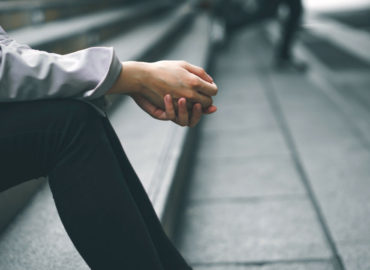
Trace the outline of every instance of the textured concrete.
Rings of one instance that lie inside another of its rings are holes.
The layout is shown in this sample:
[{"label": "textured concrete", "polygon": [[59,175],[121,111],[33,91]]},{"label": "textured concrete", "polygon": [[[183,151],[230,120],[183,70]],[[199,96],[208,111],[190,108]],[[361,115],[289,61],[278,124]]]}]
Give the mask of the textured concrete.
[{"label": "textured concrete", "polygon": [[274,263],[265,265],[257,266],[229,266],[225,265],[219,266],[195,267],[195,270],[334,270],[334,269],[330,262],[307,262],[303,263]]},{"label": "textured concrete", "polygon": [[229,158],[236,157],[243,158],[248,157],[271,156],[287,155],[289,152],[285,145],[282,135],[277,130],[263,129],[260,130],[253,129],[249,130],[245,130],[237,132],[233,131],[227,131],[215,133],[213,132],[206,133],[199,149],[201,157],[209,159],[218,158]]},{"label": "textured concrete", "polygon": [[[205,121],[204,125],[204,129],[211,132],[226,131],[235,131],[253,129],[265,128],[276,129],[276,122],[267,105],[260,105],[248,104],[239,101],[239,100],[249,98],[242,94],[237,93],[239,92],[235,92],[230,96],[234,97],[227,102],[222,102],[222,106],[219,110],[216,115],[213,116]],[[232,121],[230,121],[230,112],[234,116]],[[217,100],[215,100],[215,104],[218,105]],[[223,96],[226,98],[226,95]],[[227,104],[230,103],[230,106]]]},{"label": "textured concrete", "polygon": [[12,37],[19,42],[33,46],[35,46],[49,42],[54,42],[61,38],[84,34],[93,29],[101,28],[101,27],[110,23],[119,23],[124,18],[134,15],[138,16],[140,15],[140,11],[145,10],[145,5],[140,6],[126,7],[120,7],[82,16],[79,16],[75,18],[70,18],[65,20],[52,22],[34,26],[29,26],[12,32]]},{"label": "textured concrete", "polygon": [[193,176],[197,181],[191,189],[192,191],[189,195],[191,200],[202,200],[222,198],[254,198],[264,196],[273,197],[282,196],[280,197],[306,194],[300,182],[290,157],[280,157],[278,160],[274,157],[257,157],[252,158],[208,159],[205,158],[196,160],[198,165],[203,170],[196,170]]},{"label": "textured concrete", "polygon": [[188,205],[184,213],[183,236],[180,240],[183,253],[191,263],[210,263],[256,261],[307,259],[328,259],[331,254],[324,241],[314,214],[308,202],[301,197],[292,198],[288,197],[284,199],[274,199],[262,198],[258,200],[221,200],[198,202]]},{"label": "textured concrete", "polygon": [[[27,206],[27,210],[22,212],[7,230],[2,235],[0,239],[0,269],[18,270],[29,269],[60,269],[73,270],[77,269],[82,270],[89,269],[74,247],[66,233],[57,213],[49,187],[46,184],[30,204]],[[27,223],[23,226],[25,220]]]},{"label": "textured concrete", "polygon": [[334,157],[329,153],[321,158],[319,163],[315,158],[308,156],[304,160],[322,207],[326,215],[328,224],[330,225],[331,231],[336,240],[342,242],[344,241],[366,243],[370,243],[370,199],[369,190],[370,168],[370,155],[369,151],[364,150],[350,151],[337,152]]},{"label": "textured concrete", "polygon": [[[347,97],[351,96],[350,87],[346,91],[345,99],[337,93],[329,97],[324,90],[309,81],[289,79],[283,76],[272,76],[275,91],[295,141],[298,150],[314,191],[335,245],[337,247],[347,269],[369,269],[370,250],[368,244],[370,240],[370,166],[370,156],[368,138],[369,111],[361,110],[362,104],[357,104]],[[293,85],[301,85],[299,89],[292,90],[287,87]],[[366,118],[368,122],[358,122]],[[343,84],[340,90],[344,92]],[[350,111],[347,107],[354,107]],[[338,105],[338,99],[342,101]],[[366,99],[361,100],[366,103]]]},{"label": "textured concrete", "polygon": [[[186,258],[198,269],[270,269],[332,269],[330,260],[332,253],[324,236],[321,225],[304,188],[291,156],[291,151],[285,140],[265,92],[265,81],[258,81],[259,77],[249,64],[249,59],[254,63],[255,57],[248,52],[253,43],[245,47],[232,42],[217,66],[215,78],[220,88],[220,94],[215,100],[221,111],[205,119],[200,139],[201,143],[195,159],[195,167],[179,229],[179,234],[176,242]],[[250,41],[248,35],[240,35],[238,39],[240,43]],[[229,55],[236,67],[232,66],[225,55]],[[234,54],[239,54],[239,59],[232,58]],[[240,71],[239,67],[247,67]]]},{"label": "textured concrete", "polygon": [[162,39],[171,29],[175,28],[178,23],[179,19],[187,15],[188,10],[183,7],[179,7],[176,11],[163,14],[159,17],[154,18],[147,24],[142,25],[138,27],[133,31],[125,32],[112,39],[110,39],[102,43],[101,46],[110,46],[115,48],[116,55],[123,60],[136,60],[140,59]]},{"label": "textured concrete", "polygon": [[[370,211],[370,142],[369,138],[370,120],[369,82],[361,72],[355,75],[353,70],[339,74],[327,73],[315,65],[308,74],[299,74],[292,72],[277,72],[269,67],[271,63],[271,47],[262,40],[257,31],[240,31],[222,52],[215,71],[215,78],[221,92],[215,100],[220,112],[204,122],[199,150],[195,160],[195,165],[178,231],[177,245],[197,270],[317,269],[362,270],[370,269]],[[338,256],[343,265],[333,263],[333,255]],[[342,77],[341,83],[331,82],[331,78]]]},{"label": "textured concrete", "polygon": [[370,245],[368,241],[367,243],[353,244],[342,244],[340,247],[340,253],[344,261],[345,266],[347,270],[355,270],[359,269],[364,270],[369,270],[370,268]]},{"label": "textured concrete", "polygon": [[346,118],[338,111],[331,101],[312,83],[300,76],[293,78],[290,76],[279,76],[271,75],[271,82],[283,109],[288,124],[292,132],[299,151],[305,154],[323,154],[328,151],[341,151],[344,149],[354,149],[363,147],[361,141],[354,135],[353,131]]}]

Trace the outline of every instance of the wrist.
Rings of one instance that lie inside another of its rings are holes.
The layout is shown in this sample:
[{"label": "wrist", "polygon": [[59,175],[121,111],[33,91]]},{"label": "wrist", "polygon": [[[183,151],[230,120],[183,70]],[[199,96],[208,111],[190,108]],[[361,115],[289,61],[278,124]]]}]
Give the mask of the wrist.
[{"label": "wrist", "polygon": [[123,94],[130,95],[142,93],[145,87],[144,83],[149,73],[149,64],[144,62],[128,61],[126,62],[122,62],[122,69],[120,74],[116,81],[112,87],[106,94]]}]

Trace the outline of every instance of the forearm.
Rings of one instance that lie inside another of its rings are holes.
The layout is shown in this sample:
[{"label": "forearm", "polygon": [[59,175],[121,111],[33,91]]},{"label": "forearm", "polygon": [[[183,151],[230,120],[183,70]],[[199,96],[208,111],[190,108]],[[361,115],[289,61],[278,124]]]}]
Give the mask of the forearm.
[{"label": "forearm", "polygon": [[60,55],[32,49],[26,45],[19,44],[4,33],[0,31],[0,102],[20,101],[53,98],[66,98],[68,97],[86,99],[94,99],[103,96],[112,86],[116,80],[121,70],[121,63],[115,55],[113,48],[98,47],[90,48],[65,55]]}]

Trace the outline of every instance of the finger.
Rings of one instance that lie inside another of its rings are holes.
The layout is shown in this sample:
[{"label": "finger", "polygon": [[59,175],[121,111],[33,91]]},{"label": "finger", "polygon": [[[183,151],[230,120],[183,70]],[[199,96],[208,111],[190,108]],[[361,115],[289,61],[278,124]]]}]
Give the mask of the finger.
[{"label": "finger", "polygon": [[202,68],[191,64],[186,62],[185,63],[185,69],[201,78],[205,81],[209,83],[213,83],[214,81],[212,77]]},{"label": "finger", "polygon": [[194,89],[205,95],[210,96],[214,96],[217,94],[218,90],[218,88],[216,84],[215,83],[211,83],[206,81],[201,78],[194,75],[190,77],[190,86]]},{"label": "finger", "polygon": [[150,115],[154,118],[160,120],[168,120],[167,117],[166,112],[159,108],[155,106],[146,99],[140,96],[132,96],[134,100],[138,105],[140,107]]},{"label": "finger", "polygon": [[165,110],[166,114],[168,120],[174,120],[176,119],[176,115],[172,99],[171,94],[170,96],[169,94],[164,97]]},{"label": "finger", "polygon": [[203,110],[204,115],[205,114],[209,114],[213,113],[217,111],[217,107],[213,105],[211,105],[211,106]]},{"label": "finger", "polygon": [[184,98],[180,98],[178,102],[178,114],[176,123],[180,125],[181,126],[187,126],[189,121],[188,111],[186,105],[186,99]]},{"label": "finger", "polygon": [[213,102],[212,98],[210,96],[206,95],[203,94],[196,91],[194,92],[192,92],[191,98],[187,98],[193,103],[200,103],[202,106],[202,108],[207,108],[211,106]]},{"label": "finger", "polygon": [[191,127],[195,127],[197,125],[201,118],[202,114],[202,109],[201,104],[198,103],[194,105],[192,111],[192,115],[191,117],[189,126]]}]

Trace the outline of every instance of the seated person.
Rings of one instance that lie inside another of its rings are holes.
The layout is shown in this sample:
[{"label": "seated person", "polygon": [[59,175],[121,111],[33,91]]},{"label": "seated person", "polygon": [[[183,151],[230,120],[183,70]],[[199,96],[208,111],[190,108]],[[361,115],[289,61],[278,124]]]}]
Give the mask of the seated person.
[{"label": "seated person", "polygon": [[126,156],[119,140],[105,112],[104,97],[111,94],[128,94],[145,111],[156,119],[173,121],[182,126],[195,126],[203,114],[212,113],[216,110],[211,97],[217,93],[217,87],[210,76],[201,68],[182,61],[162,61],[153,63],[135,62],[121,62],[115,55],[113,48],[94,47],[64,55],[60,55],[32,49],[28,46],[17,43],[0,28],[0,165],[1,169],[0,192],[26,181],[47,175],[59,215],[69,236],[77,249],[91,269],[164,270],[180,270],[191,269],[164,232],[148,197],[141,183]]}]

